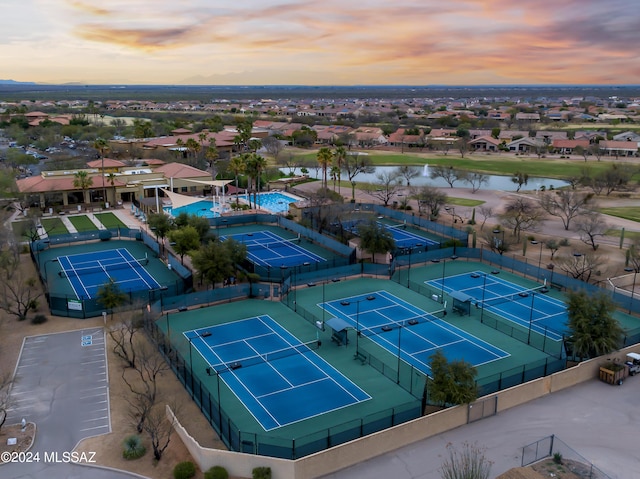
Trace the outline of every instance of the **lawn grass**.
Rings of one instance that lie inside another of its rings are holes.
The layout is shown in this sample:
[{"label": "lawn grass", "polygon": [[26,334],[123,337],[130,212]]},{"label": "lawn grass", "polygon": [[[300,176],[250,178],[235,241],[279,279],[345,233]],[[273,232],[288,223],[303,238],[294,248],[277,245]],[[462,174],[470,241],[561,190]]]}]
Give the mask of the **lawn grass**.
[{"label": "lawn grass", "polygon": [[42,218],[41,222],[46,232],[50,235],[68,234],[69,232],[68,230],[60,218]]},{"label": "lawn grass", "polygon": [[86,215],[80,215],[78,216],[71,216],[68,218],[77,230],[78,232],[89,231],[94,231],[99,229]]},{"label": "lawn grass", "polygon": [[476,200],[465,198],[448,197],[447,204],[450,204],[456,206],[474,207],[479,206],[486,202],[482,200]]},{"label": "lawn grass", "polygon": [[[640,239],[640,231],[629,231],[625,230],[625,236],[624,234],[625,239],[634,241],[635,240]],[[616,238],[620,238],[621,232],[621,228],[610,228],[605,231],[605,235],[611,237]]]},{"label": "lawn grass", "polygon": [[[626,219],[638,222],[640,222],[640,208],[636,207],[608,207],[604,208],[599,208],[601,213]],[[638,226],[640,230],[640,223]]]},{"label": "lawn grass", "polygon": [[94,215],[107,229],[126,228],[126,225],[113,213],[110,212],[106,213],[98,213]]}]

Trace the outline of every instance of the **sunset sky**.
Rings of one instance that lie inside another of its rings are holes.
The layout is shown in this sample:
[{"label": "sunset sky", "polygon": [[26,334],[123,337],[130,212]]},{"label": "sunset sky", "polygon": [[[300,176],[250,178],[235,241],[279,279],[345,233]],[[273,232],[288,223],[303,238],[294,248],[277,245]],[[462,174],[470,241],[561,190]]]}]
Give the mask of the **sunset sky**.
[{"label": "sunset sky", "polygon": [[318,85],[387,84],[425,85],[514,84],[640,84],[640,11],[636,0],[288,0],[0,0],[0,79],[57,83],[76,82],[95,84],[285,84]]}]

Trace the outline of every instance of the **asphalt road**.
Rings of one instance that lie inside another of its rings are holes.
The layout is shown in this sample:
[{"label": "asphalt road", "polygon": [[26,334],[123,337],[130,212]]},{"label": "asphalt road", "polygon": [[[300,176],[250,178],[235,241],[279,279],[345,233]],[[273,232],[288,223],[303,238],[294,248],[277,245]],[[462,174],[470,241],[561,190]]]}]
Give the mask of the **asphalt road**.
[{"label": "asphalt road", "polygon": [[554,435],[613,479],[640,479],[640,454],[637,446],[640,417],[638,413],[638,398],[640,394],[640,376],[628,377],[622,386],[612,386],[596,379],[507,410],[496,415],[424,440],[324,477],[324,479],[359,479],[382,478],[405,479],[441,479],[441,466],[447,454],[447,443],[457,448],[465,442],[486,448],[486,458],[493,462],[490,477],[495,477],[510,469],[521,465],[522,448],[547,436]]}]

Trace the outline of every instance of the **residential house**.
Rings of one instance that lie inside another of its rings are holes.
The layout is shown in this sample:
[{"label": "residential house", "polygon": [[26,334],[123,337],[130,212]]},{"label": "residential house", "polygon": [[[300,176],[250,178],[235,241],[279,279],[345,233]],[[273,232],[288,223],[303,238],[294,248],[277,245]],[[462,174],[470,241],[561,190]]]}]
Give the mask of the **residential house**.
[{"label": "residential house", "polygon": [[603,140],[599,142],[599,146],[604,155],[619,157],[621,156],[625,157],[636,156],[639,154],[640,142],[630,141],[607,141]]},{"label": "residential house", "polygon": [[563,155],[569,155],[574,153],[576,147],[580,147],[586,151],[589,147],[591,142],[587,139],[577,139],[572,140],[568,139],[554,139],[551,144],[552,150],[556,153]]},{"label": "residential house", "polygon": [[483,136],[473,139],[469,143],[470,148],[476,151],[496,152],[499,151],[502,140],[496,139],[489,135]]}]

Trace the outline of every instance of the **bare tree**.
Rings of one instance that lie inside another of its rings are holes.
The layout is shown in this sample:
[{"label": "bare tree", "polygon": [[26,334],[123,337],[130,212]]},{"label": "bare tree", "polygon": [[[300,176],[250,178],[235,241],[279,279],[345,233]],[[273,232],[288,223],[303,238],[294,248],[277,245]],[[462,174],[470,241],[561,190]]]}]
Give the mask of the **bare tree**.
[{"label": "bare tree", "polygon": [[273,136],[266,136],[262,141],[262,145],[270,156],[271,156],[277,161],[280,154],[284,148],[283,143],[279,140]]},{"label": "bare tree", "polygon": [[582,242],[590,246],[594,251],[598,249],[597,238],[605,235],[609,227],[605,221],[603,215],[594,210],[590,210],[576,218],[575,223],[576,231],[580,234],[580,238]]},{"label": "bare tree", "polygon": [[435,219],[439,214],[441,207],[445,205],[448,200],[448,196],[439,189],[428,185],[413,189],[412,196],[418,201],[419,214],[422,214],[422,207],[427,207],[430,218]]},{"label": "bare tree", "polygon": [[[156,405],[149,413],[144,424],[144,430],[148,435],[150,439],[155,460],[159,461],[170,442],[171,436],[174,429],[175,423],[167,417],[165,405]],[[172,403],[171,408],[174,414],[177,414],[177,405]]]},{"label": "bare tree", "polygon": [[500,215],[500,219],[503,226],[510,229],[518,242],[520,241],[522,231],[535,231],[541,221],[545,217],[545,212],[537,204],[532,201],[522,197],[518,197],[508,202],[505,206],[504,212]]},{"label": "bare tree", "polygon": [[7,412],[11,405],[10,396],[10,391],[13,384],[13,380],[12,375],[8,372],[0,373],[0,430],[5,423],[7,416]]},{"label": "bare tree", "polygon": [[491,251],[499,253],[501,255],[510,250],[510,249],[516,242],[515,237],[506,234],[506,230],[502,229],[497,229],[493,230],[488,230],[484,232],[482,236],[488,246],[490,247]]},{"label": "bare tree", "polygon": [[489,176],[481,173],[477,173],[473,172],[474,173],[469,173],[465,176],[464,181],[470,184],[472,188],[472,193],[476,193],[482,186],[483,184],[487,184],[489,180]]},{"label": "bare tree", "polygon": [[143,320],[142,313],[137,309],[121,312],[119,316],[122,320],[116,324],[112,323],[108,333],[114,344],[112,350],[115,355],[121,358],[128,367],[132,368],[136,368],[136,358],[138,346],[136,339],[136,333],[143,327]]},{"label": "bare tree", "polygon": [[399,172],[392,170],[376,174],[376,182],[363,185],[362,190],[367,194],[383,202],[384,206],[387,206],[390,201],[398,192],[402,187],[402,181]]},{"label": "bare tree", "polygon": [[516,193],[517,192],[521,191],[522,186],[527,184],[529,178],[527,173],[517,172],[516,172],[511,179],[512,182],[517,185]]},{"label": "bare tree", "polygon": [[295,155],[290,151],[288,151],[283,154],[278,155],[281,159],[281,164],[284,168],[288,168],[290,175],[293,175],[295,169],[302,166],[300,161],[300,157]]},{"label": "bare tree", "polygon": [[560,246],[559,242],[555,239],[547,239],[544,244],[546,248],[550,250],[550,259],[553,260],[555,255],[558,250]]},{"label": "bare tree", "polygon": [[450,187],[453,188],[455,182],[460,179],[460,171],[454,170],[452,166],[437,165],[430,168],[430,178],[433,179],[441,178],[445,180]]},{"label": "bare tree", "polygon": [[29,311],[37,309],[38,305],[38,300],[42,294],[38,286],[36,278],[30,275],[24,270],[25,266],[21,264],[21,260],[20,256],[15,254],[15,251],[9,249],[0,253],[0,309],[13,316],[20,321],[26,320]]},{"label": "bare tree", "polygon": [[634,237],[633,241],[629,247],[626,251],[625,256],[625,267],[631,267],[635,273],[640,273],[640,237]]},{"label": "bare tree", "polygon": [[163,372],[168,370],[169,366],[158,352],[148,345],[145,345],[140,348],[135,368],[129,369],[123,369],[122,378],[132,394],[127,400],[130,406],[130,415],[135,423],[136,429],[140,434],[144,429],[145,422],[158,398],[158,378]]},{"label": "bare tree", "polygon": [[420,173],[418,169],[415,167],[407,165],[403,165],[397,168],[397,173],[404,178],[408,187],[412,186],[410,183],[412,179],[417,177]]},{"label": "bare tree", "polygon": [[561,219],[565,229],[568,230],[572,219],[581,214],[582,210],[589,202],[593,198],[593,194],[587,193],[582,193],[574,190],[566,189],[546,193],[542,195],[540,199],[540,205],[546,212]]},{"label": "bare tree", "polygon": [[481,224],[480,230],[482,231],[487,220],[493,217],[494,215],[494,211],[492,207],[488,206],[480,206],[478,209],[479,214],[483,217],[483,220]]},{"label": "bare tree", "polygon": [[579,279],[585,282],[589,282],[593,274],[597,274],[602,266],[606,263],[607,259],[603,257],[594,251],[590,251],[581,253],[577,252],[570,255],[558,255],[556,259],[557,266],[563,271],[575,279]]}]

